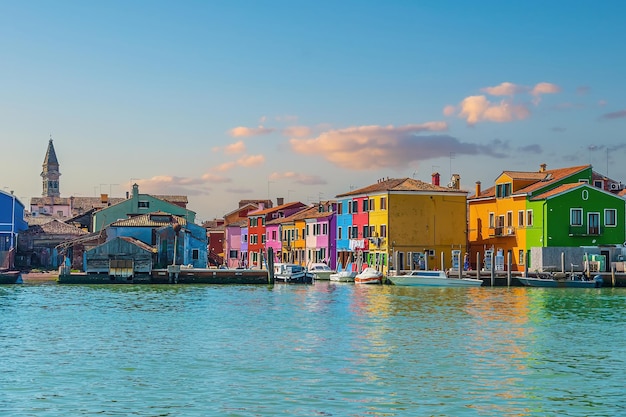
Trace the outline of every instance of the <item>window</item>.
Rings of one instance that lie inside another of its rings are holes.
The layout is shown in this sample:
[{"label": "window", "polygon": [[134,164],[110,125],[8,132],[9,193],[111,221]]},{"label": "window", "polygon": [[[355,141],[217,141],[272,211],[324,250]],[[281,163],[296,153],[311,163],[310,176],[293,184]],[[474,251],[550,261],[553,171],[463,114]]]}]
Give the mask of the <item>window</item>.
[{"label": "window", "polygon": [[199,258],[199,250],[197,249],[193,249],[192,252],[192,259],[194,260],[198,260]]},{"label": "window", "polygon": [[490,228],[494,228],[495,226],[495,213],[491,212],[489,214],[489,226]]},{"label": "window", "polygon": [[387,199],[386,197],[382,197],[380,203],[380,209],[382,210],[386,210],[387,208]]},{"label": "window", "polygon": [[305,236],[308,236],[310,234],[309,225],[308,223],[306,226],[306,230],[305,234],[306,232]]},{"label": "window", "polygon": [[573,226],[582,226],[582,220],[583,210],[580,208],[574,208],[570,209],[570,225]]},{"label": "window", "polygon": [[524,212],[525,211],[521,210],[519,211],[518,212],[518,227],[523,227],[524,225]]},{"label": "window", "polygon": [[369,226],[369,232],[368,236],[372,237],[376,237],[376,226]]},{"label": "window", "polygon": [[374,211],[375,209],[375,199],[370,199],[369,202],[369,211]]},{"label": "window", "polygon": [[507,197],[511,195],[512,193],[512,184],[510,183],[506,183],[502,184],[497,184],[496,187],[496,197],[498,198]]},{"label": "window", "polygon": [[350,238],[352,238],[352,226],[348,226],[348,233],[347,237]]},{"label": "window", "polygon": [[506,226],[509,227],[513,226],[513,213],[512,211],[508,211],[507,213],[506,220]]},{"label": "window", "polygon": [[343,214],[342,211],[343,213],[342,207],[343,209],[343,203],[341,202],[340,201],[337,205],[337,214],[339,215]]},{"label": "window", "polygon": [[351,213],[358,213],[358,202],[357,200],[353,200],[352,203],[352,209]]},{"label": "window", "polygon": [[369,236],[369,226],[365,225],[362,228],[363,234],[363,238],[368,238]]},{"label": "window", "polygon": [[278,240],[275,238],[277,238],[277,234],[275,230],[273,230],[272,233],[272,240],[274,241]]},{"label": "window", "polygon": [[522,249],[520,249],[519,252],[519,258],[518,265],[524,265],[525,259],[525,251]]},{"label": "window", "polygon": [[261,237],[261,243],[264,244],[266,243],[266,234],[262,234]]},{"label": "window", "polygon": [[142,208],[146,209],[149,208],[149,201],[138,201],[138,208]]},{"label": "window", "polygon": [[533,210],[527,210],[527,219],[526,223],[527,227],[532,227],[533,225]]},{"label": "window", "polygon": [[238,257],[238,250],[229,250],[229,258],[232,259],[237,259]]},{"label": "window", "polygon": [[597,189],[598,188],[602,189],[603,187],[603,181],[599,180],[594,180],[594,185]]},{"label": "window", "polygon": [[338,227],[337,237],[338,239],[342,239],[342,227]]},{"label": "window", "polygon": [[328,235],[328,225],[327,223],[323,223],[322,226],[322,234],[324,235]]},{"label": "window", "polygon": [[380,228],[380,237],[387,237],[387,226],[385,225],[381,225]]},{"label": "window", "polygon": [[617,226],[616,217],[616,209],[606,209],[604,210],[605,222],[605,226]]},{"label": "window", "polygon": [[245,243],[248,241],[248,235],[244,234],[241,236],[241,240],[244,244]]},{"label": "window", "polygon": [[364,199],[362,202],[362,210],[363,212],[367,212],[369,209],[369,204],[368,199]]}]

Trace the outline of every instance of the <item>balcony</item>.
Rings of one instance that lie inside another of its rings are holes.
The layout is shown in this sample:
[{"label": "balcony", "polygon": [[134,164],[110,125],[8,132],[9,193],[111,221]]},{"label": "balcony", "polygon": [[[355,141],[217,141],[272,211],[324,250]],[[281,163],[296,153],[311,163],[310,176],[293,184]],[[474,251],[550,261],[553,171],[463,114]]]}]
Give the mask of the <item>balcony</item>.
[{"label": "balcony", "polygon": [[515,228],[511,226],[500,226],[496,227],[490,227],[489,230],[489,237],[498,237],[515,236],[516,234],[516,228]]}]

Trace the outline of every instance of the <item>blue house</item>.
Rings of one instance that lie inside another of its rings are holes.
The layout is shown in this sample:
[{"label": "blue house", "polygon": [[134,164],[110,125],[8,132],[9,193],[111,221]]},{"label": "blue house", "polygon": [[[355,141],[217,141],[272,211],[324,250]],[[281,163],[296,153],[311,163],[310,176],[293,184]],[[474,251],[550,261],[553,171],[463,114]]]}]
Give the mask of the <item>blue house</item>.
[{"label": "blue house", "polygon": [[350,235],[353,229],[352,224],[352,197],[341,199],[337,200],[336,223],[336,247],[337,265],[341,264],[341,269],[345,269],[348,264],[353,261],[353,251],[350,246]]},{"label": "blue house", "polygon": [[[106,241],[121,237],[132,237],[155,248],[156,256],[154,264],[157,268],[173,264],[184,265],[192,265],[196,268],[206,268],[208,264],[207,251],[208,241],[206,229],[188,221],[183,217],[164,212],[153,212],[114,222],[106,228]],[[174,261],[174,252],[176,252],[176,258]]]},{"label": "blue house", "polygon": [[14,268],[14,263],[15,249],[17,245],[17,237],[20,232],[27,230],[28,225],[24,218],[24,205],[16,197],[13,193],[8,193],[4,191],[0,190],[0,270]]}]

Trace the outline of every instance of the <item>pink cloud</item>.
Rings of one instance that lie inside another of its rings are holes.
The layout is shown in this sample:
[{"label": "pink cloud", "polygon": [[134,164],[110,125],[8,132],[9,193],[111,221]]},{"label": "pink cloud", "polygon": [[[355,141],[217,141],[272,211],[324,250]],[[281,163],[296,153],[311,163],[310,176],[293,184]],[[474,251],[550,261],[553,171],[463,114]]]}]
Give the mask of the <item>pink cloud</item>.
[{"label": "pink cloud", "polygon": [[457,107],[452,105],[446,105],[443,110],[443,114],[446,116],[453,116],[457,111]]},{"label": "pink cloud", "polygon": [[308,127],[304,126],[292,126],[285,128],[282,130],[282,134],[287,137],[300,138],[310,136],[312,132],[312,129]]},{"label": "pink cloud", "polygon": [[236,162],[230,161],[231,162],[226,162],[216,166],[212,168],[213,171],[220,172],[224,172],[236,167]]},{"label": "pink cloud", "polygon": [[291,172],[285,172],[281,173],[275,172],[270,175],[269,179],[275,181],[284,179],[293,180],[293,182],[304,185],[323,185],[328,183],[320,177],[316,175],[308,175],[299,173]]},{"label": "pink cloud", "polygon": [[265,161],[265,157],[262,155],[246,155],[248,156],[244,156],[237,160],[237,164],[244,167],[248,167],[257,166],[263,164]]},{"label": "pink cloud", "polygon": [[521,86],[508,82],[504,82],[497,86],[489,87],[482,88],[481,91],[493,96],[512,96],[516,94],[522,93],[528,90],[528,87]]},{"label": "pink cloud", "polygon": [[228,134],[233,137],[249,137],[256,136],[265,135],[273,133],[276,130],[272,128],[267,128],[260,126],[256,128],[240,127],[236,127],[228,131]]},{"label": "pink cloud", "polygon": [[419,125],[410,125],[398,127],[390,126],[363,126],[327,131],[314,138],[306,139],[291,139],[290,143],[294,152],[305,155],[317,155],[340,167],[353,170],[365,170],[385,168],[401,169],[414,162],[449,156],[451,151],[458,155],[464,154],[475,155],[479,154],[497,157],[506,157],[507,144],[498,141],[488,145],[479,145],[461,142],[455,138],[445,135],[420,135],[426,132],[433,132],[447,130],[447,125],[442,122],[432,122]]},{"label": "pink cloud", "polygon": [[235,154],[244,153],[246,149],[246,147],[243,141],[238,141],[238,142],[228,145],[224,147],[224,152],[227,154]]},{"label": "pink cloud", "polygon": [[141,193],[160,195],[198,195],[207,193],[206,181],[201,178],[181,177],[165,175],[160,175],[145,179],[140,179],[136,181],[140,188]]},{"label": "pink cloud", "polygon": [[510,122],[516,120],[522,120],[528,118],[530,114],[529,108],[522,104],[515,104],[505,100],[495,104],[489,101],[483,94],[479,96],[471,96],[466,98],[461,102],[459,116],[465,118],[468,124],[473,125],[480,121],[503,122]]},{"label": "pink cloud", "polygon": [[209,173],[207,173],[202,176],[203,181],[208,181],[214,183],[228,183],[232,181],[230,178],[225,177]]}]

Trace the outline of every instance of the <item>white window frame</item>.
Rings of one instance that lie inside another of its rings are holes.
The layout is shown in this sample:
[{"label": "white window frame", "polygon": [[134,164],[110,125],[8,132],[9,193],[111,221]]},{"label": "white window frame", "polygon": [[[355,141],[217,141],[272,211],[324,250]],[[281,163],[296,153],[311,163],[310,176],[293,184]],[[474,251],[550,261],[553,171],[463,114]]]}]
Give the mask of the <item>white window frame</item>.
[{"label": "white window frame", "polygon": [[[617,225],[617,210],[615,209],[604,209],[604,223],[605,227],[616,227]],[[614,213],[613,214],[613,223],[608,223],[607,220],[607,214],[610,212]]]},{"label": "white window frame", "polygon": [[[581,208],[570,208],[570,226],[583,226],[583,209]],[[580,222],[576,223],[575,224],[574,213],[579,213],[578,217],[579,221]]]}]

